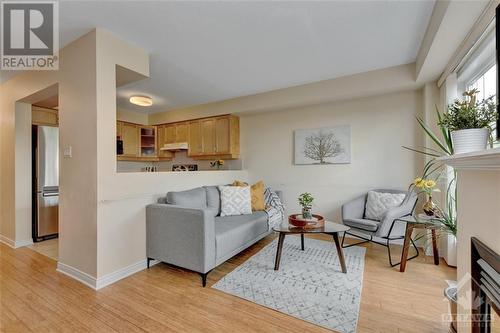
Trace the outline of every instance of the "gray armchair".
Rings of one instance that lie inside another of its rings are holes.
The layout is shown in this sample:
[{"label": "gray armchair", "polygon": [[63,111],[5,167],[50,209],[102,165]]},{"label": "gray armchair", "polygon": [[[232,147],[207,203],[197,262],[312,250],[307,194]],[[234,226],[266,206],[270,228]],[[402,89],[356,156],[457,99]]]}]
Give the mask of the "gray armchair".
[{"label": "gray armchair", "polygon": [[[368,242],[372,242],[387,247],[390,265],[393,267],[400,263],[392,263],[390,248],[390,241],[393,240],[403,239],[405,235],[406,223],[397,221],[398,218],[412,214],[415,208],[417,201],[417,194],[411,190],[407,191],[386,189],[376,189],[372,191],[387,193],[400,193],[406,195],[401,205],[388,210],[384,215],[380,221],[377,221],[365,218],[365,208],[367,197],[367,193],[353,199],[342,206],[342,219],[344,224],[350,227],[352,232],[345,232],[342,241],[342,247],[346,248],[352,246]],[[364,241],[353,244],[344,245],[345,234],[362,239]],[[415,258],[418,254],[418,250],[412,239],[410,239],[417,253],[416,255],[407,260]],[[384,243],[374,240],[375,237],[382,239]]]}]

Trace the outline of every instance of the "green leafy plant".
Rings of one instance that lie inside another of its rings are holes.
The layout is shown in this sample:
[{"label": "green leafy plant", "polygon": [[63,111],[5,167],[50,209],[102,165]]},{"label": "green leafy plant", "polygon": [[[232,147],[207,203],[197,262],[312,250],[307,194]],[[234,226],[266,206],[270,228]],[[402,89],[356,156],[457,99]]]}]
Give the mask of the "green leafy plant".
[{"label": "green leafy plant", "polygon": [[298,197],[298,201],[300,205],[304,208],[311,208],[314,200],[314,198],[311,194],[306,192],[307,193],[303,193]]},{"label": "green leafy plant", "polygon": [[439,122],[439,125],[443,126],[452,131],[466,129],[488,128],[491,134],[493,129],[491,125],[493,123],[498,119],[498,115],[494,99],[494,95],[488,98],[478,102],[476,96],[479,91],[476,88],[463,93],[464,100],[455,100],[453,104],[449,105],[448,111]]},{"label": "green leafy plant", "polygon": [[457,234],[457,230],[456,207],[456,198],[454,195],[456,186],[455,181],[456,183],[456,177],[449,182],[447,187],[446,196],[446,210],[440,210],[438,221],[444,226],[446,231],[456,236]]},{"label": "green leafy plant", "polygon": [[[451,138],[451,132],[449,128],[444,125],[443,120],[446,115],[440,112],[436,106],[436,112],[438,123],[439,133],[435,133],[424,121],[421,117],[415,118],[424,132],[432,141],[436,146],[436,148],[425,147],[415,148],[404,146],[402,147],[406,149],[424,155],[430,159],[425,163],[420,180],[427,179],[425,180],[433,179],[436,181],[441,178],[446,169],[444,164],[440,162],[437,158],[453,154],[453,144]],[[438,221],[442,224],[446,231],[456,235],[457,226],[456,223],[456,171],[453,171],[453,178],[447,183],[446,202],[446,210],[441,212],[441,216]],[[418,189],[414,181],[411,186],[414,189]]]}]

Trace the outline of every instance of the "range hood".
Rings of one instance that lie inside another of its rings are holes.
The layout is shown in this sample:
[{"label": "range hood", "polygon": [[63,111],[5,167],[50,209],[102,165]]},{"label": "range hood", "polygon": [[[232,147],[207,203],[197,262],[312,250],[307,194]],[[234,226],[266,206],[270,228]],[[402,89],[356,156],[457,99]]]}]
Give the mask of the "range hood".
[{"label": "range hood", "polygon": [[159,149],[162,151],[174,151],[187,150],[188,148],[188,143],[186,142],[182,142],[178,143],[164,144],[164,146]]}]

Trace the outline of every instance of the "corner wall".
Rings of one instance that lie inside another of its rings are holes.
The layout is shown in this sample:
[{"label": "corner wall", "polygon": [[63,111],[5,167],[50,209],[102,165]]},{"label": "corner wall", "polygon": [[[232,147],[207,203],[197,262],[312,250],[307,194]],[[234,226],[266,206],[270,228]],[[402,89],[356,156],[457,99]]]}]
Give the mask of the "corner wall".
[{"label": "corner wall", "polygon": [[[249,169],[252,181],[263,180],[266,184],[283,191],[285,204],[289,213],[301,211],[296,199],[302,192],[310,192],[316,198],[314,210],[335,221],[340,221],[341,214],[340,209],[343,203],[373,188],[398,188],[405,189],[421,171],[423,160],[416,154],[402,149],[402,145],[421,146],[422,137],[414,117],[422,115],[422,94],[420,90],[395,93],[340,102],[336,102],[266,113],[242,115],[240,120],[241,128],[242,156],[244,156],[244,169]],[[311,128],[332,127],[340,125],[351,125],[351,163],[332,165],[294,165],[294,130]]]}]

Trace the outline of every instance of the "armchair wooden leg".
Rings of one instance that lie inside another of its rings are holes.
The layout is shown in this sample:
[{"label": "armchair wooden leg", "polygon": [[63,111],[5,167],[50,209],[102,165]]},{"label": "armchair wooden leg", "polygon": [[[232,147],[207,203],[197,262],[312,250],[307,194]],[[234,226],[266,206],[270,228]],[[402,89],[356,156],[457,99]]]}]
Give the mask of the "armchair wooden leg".
[{"label": "armchair wooden leg", "polygon": [[154,260],[153,258],[149,258],[148,256],[147,261],[147,267],[149,270],[150,266],[150,262]]}]

